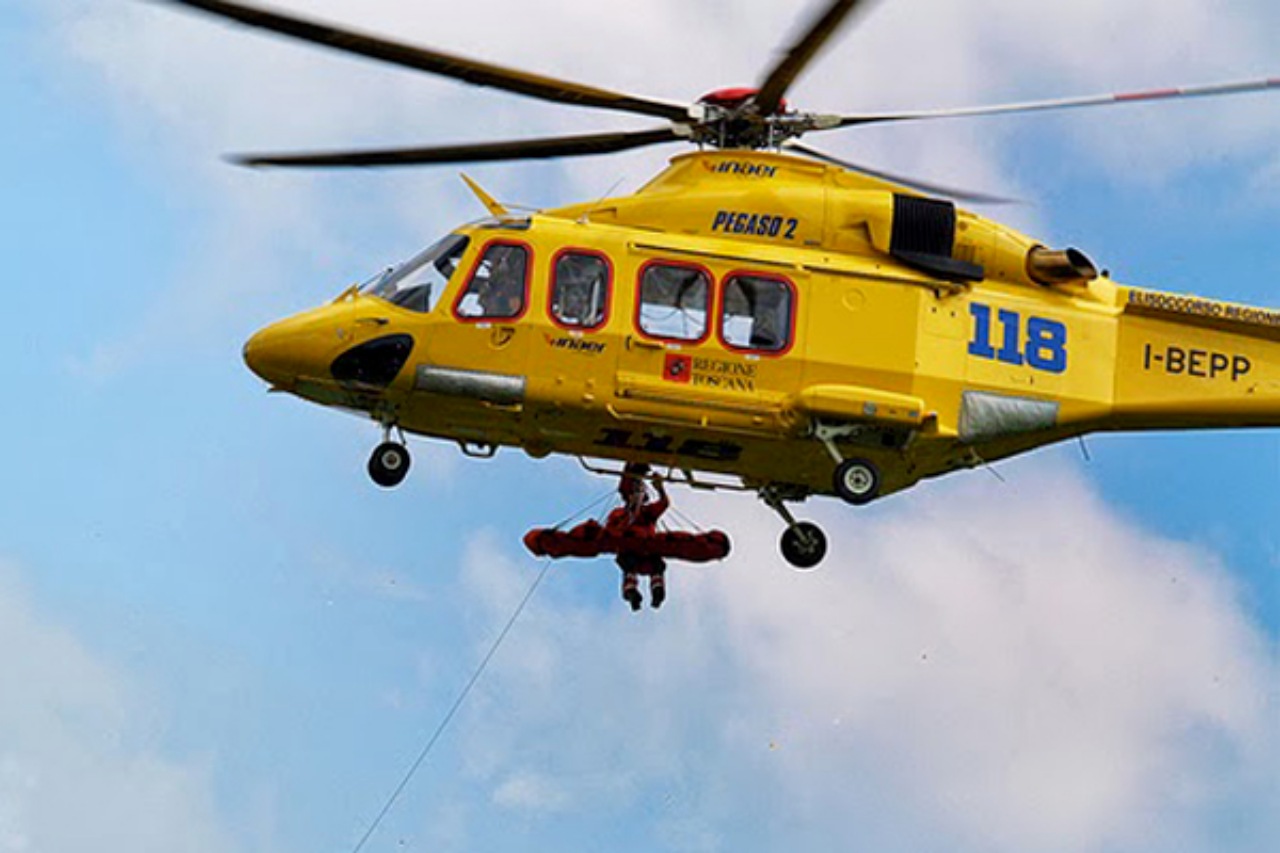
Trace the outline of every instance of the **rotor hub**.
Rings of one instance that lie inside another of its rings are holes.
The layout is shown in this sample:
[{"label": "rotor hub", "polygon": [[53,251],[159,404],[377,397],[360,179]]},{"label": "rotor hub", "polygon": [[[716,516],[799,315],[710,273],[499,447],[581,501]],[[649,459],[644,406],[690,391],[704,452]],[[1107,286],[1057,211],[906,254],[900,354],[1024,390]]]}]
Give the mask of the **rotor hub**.
[{"label": "rotor hub", "polygon": [[[731,111],[740,111],[750,106],[754,106],[759,90],[755,88],[745,87],[733,87],[715,90],[701,97],[697,103],[717,107]],[[786,100],[782,99],[772,115],[784,115],[789,109]]]},{"label": "rotor hub", "polygon": [[803,117],[791,111],[785,100],[780,100],[778,107],[768,114],[760,113],[757,102],[758,88],[736,87],[715,90],[699,98],[691,112],[697,123],[691,128],[693,140],[699,144],[717,148],[759,149],[776,147],[786,140],[798,136],[802,131]]}]

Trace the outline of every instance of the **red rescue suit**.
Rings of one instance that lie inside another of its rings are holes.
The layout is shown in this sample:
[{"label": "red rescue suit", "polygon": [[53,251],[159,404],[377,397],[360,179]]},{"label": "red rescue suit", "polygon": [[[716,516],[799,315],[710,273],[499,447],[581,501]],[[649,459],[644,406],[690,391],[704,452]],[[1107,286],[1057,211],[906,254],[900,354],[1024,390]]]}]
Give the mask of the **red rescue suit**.
[{"label": "red rescue suit", "polygon": [[589,558],[612,552],[623,575],[622,595],[635,611],[639,609],[641,600],[637,576],[649,576],[653,607],[660,607],[665,598],[664,576],[667,558],[696,562],[707,562],[728,556],[730,545],[727,535],[718,530],[697,534],[657,530],[658,522],[671,505],[659,480],[657,484],[658,498],[647,502],[643,478],[648,470],[642,466],[628,465],[618,488],[625,504],[610,511],[603,526],[591,519],[567,531],[552,529],[533,529],[524,538],[525,546],[536,556]]}]

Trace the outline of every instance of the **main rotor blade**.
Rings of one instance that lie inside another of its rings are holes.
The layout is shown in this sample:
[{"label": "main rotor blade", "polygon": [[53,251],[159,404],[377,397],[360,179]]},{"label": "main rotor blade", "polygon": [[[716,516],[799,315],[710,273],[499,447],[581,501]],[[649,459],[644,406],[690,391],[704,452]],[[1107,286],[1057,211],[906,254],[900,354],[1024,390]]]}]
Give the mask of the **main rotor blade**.
[{"label": "main rotor blade", "polygon": [[928,194],[970,203],[987,204],[1022,204],[1021,200],[920,181],[913,178],[908,178],[849,162],[793,141],[785,144],[784,148],[796,151],[818,160],[874,178],[896,184]]},{"label": "main rotor blade", "polygon": [[838,123],[822,129],[879,123],[1010,114],[1144,102],[1150,102],[1185,98],[1210,97],[1262,91],[1280,88],[1280,78],[1261,79],[1164,89],[1045,100],[976,107],[857,115],[841,117]]},{"label": "main rotor blade", "polygon": [[867,0],[829,0],[827,8],[814,20],[801,39],[791,46],[770,72],[765,77],[756,96],[756,104],[761,115],[772,115],[777,111],[785,94],[807,65],[852,12]]},{"label": "main rotor blade", "polygon": [[537,159],[610,153],[681,140],[680,136],[667,127],[650,130],[443,146],[378,150],[236,155],[230,159],[238,165],[257,167],[338,168],[452,164]]},{"label": "main rotor blade", "polygon": [[199,10],[251,26],[350,53],[480,86],[485,86],[558,103],[615,110],[680,121],[689,120],[686,106],[634,96],[526,72],[397,42],[324,23],[309,20],[263,7],[219,0],[159,0]]}]

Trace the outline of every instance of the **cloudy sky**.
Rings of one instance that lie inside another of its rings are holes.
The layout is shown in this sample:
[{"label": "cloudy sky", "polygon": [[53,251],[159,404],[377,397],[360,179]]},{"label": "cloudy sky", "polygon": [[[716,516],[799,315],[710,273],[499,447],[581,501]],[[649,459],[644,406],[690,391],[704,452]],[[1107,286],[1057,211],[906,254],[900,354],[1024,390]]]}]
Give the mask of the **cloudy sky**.
[{"label": "cloudy sky", "polygon": [[[481,212],[452,170],[312,176],[238,171],[219,160],[226,151],[445,141],[636,126],[644,121],[538,104],[300,47],[137,0],[17,0],[0,6],[0,165],[7,332],[0,340],[7,387],[0,538],[0,851],[350,851],[539,571],[518,545],[525,528],[557,520],[608,491],[569,462],[503,454],[488,464],[460,459],[451,448],[415,442],[415,472],[399,491],[379,492],[362,471],[378,432],[368,423],[268,394],[239,361],[242,340],[270,320],[320,302]],[[619,850],[1260,851],[1280,849],[1280,433],[1106,436],[1021,459],[925,485],[857,513],[826,501],[803,508],[831,532],[834,554],[818,573],[791,573],[776,555],[777,521],[751,498],[676,495],[685,513],[735,532],[735,555],[722,566],[673,573],[669,606],[634,617],[618,600],[610,564],[554,567],[470,699],[366,850]],[[1079,245],[1122,281],[1262,304],[1280,304],[1280,96],[1248,96],[1218,102],[882,129],[824,139],[829,151],[883,168],[1034,201],[993,213],[1056,245]],[[1279,75],[1280,9],[1261,0],[1077,0],[1073,2],[901,0],[876,4],[793,90],[793,103],[826,111],[943,106]],[[546,73],[676,101],[755,80],[808,4],[698,0],[449,4],[410,0],[280,0],[287,8]],[[501,199],[544,207],[639,186],[675,148],[572,163],[469,168]]]}]

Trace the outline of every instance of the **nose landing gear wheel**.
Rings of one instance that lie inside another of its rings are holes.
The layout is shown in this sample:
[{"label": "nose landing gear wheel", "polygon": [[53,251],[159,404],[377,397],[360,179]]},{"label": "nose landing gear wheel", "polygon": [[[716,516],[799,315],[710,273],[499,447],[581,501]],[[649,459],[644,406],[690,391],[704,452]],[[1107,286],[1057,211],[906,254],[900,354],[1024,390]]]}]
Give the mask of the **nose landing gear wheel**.
[{"label": "nose landing gear wheel", "polygon": [[834,489],[839,497],[848,503],[855,505],[863,505],[873,500],[879,495],[881,482],[879,471],[873,463],[863,459],[846,459],[837,466],[834,476]]},{"label": "nose landing gear wheel", "polygon": [[816,567],[823,559],[827,551],[827,539],[821,528],[811,522],[798,522],[786,529],[782,535],[780,545],[782,553],[787,562],[797,569],[806,570]]},{"label": "nose landing gear wheel", "polygon": [[374,450],[368,464],[369,475],[377,485],[386,488],[392,488],[403,482],[410,468],[411,458],[408,449],[403,445],[389,441],[381,444]]}]

